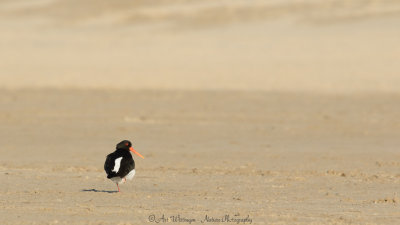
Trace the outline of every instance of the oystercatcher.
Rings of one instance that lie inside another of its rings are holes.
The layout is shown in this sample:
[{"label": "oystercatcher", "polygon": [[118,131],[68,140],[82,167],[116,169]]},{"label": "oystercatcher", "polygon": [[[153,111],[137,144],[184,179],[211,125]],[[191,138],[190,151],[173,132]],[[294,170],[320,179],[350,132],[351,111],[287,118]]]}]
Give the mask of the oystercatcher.
[{"label": "oystercatcher", "polygon": [[107,178],[116,183],[118,188],[118,192],[120,192],[119,184],[126,182],[126,178],[130,180],[134,177],[135,173],[135,163],[132,156],[130,152],[131,151],[136,154],[142,158],[144,158],[143,156],[133,149],[132,144],[129,140],[124,140],[116,145],[116,150],[108,155],[107,156],[104,166],[104,170],[105,170],[107,174]]}]

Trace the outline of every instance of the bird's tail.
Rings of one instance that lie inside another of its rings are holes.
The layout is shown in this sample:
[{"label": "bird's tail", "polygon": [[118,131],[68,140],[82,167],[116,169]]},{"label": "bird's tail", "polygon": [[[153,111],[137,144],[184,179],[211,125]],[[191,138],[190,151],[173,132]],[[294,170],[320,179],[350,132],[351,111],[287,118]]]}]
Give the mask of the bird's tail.
[{"label": "bird's tail", "polygon": [[109,179],[116,176],[116,173],[113,172],[113,173],[108,174],[107,177]]}]

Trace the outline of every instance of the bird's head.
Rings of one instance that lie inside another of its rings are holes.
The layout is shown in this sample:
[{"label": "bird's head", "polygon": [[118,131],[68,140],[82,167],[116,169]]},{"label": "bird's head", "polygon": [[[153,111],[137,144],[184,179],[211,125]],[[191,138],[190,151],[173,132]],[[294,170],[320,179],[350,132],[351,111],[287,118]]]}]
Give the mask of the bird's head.
[{"label": "bird's head", "polygon": [[133,149],[132,144],[129,140],[125,140],[121,141],[121,142],[117,144],[116,149],[121,149],[133,152],[134,153],[140,157],[143,158],[145,158],[135,150]]}]

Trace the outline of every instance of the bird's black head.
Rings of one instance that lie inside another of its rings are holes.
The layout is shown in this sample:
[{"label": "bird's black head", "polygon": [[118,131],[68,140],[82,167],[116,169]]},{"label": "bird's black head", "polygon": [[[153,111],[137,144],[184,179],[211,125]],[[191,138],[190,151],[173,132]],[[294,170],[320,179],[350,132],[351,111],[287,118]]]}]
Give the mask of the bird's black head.
[{"label": "bird's black head", "polygon": [[121,149],[125,150],[130,151],[131,146],[132,148],[132,143],[128,140],[124,140],[122,141],[116,145],[116,149]]},{"label": "bird's black head", "polygon": [[120,149],[130,151],[142,158],[144,158],[143,156],[134,149],[133,150],[132,143],[128,140],[125,140],[121,141],[121,142],[117,144],[116,148],[117,150]]}]

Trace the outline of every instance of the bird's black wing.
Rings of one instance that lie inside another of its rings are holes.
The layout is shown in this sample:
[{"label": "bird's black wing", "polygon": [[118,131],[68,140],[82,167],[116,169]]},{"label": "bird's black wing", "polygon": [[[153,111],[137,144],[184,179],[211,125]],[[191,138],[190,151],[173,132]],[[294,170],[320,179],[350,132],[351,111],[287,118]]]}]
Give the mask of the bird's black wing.
[{"label": "bird's black wing", "polygon": [[122,178],[126,176],[130,172],[134,169],[135,169],[135,163],[130,153],[128,151],[128,154],[123,157],[121,161],[120,168],[117,174],[118,176]]},{"label": "bird's black wing", "polygon": [[115,158],[113,153],[112,153],[108,155],[107,154],[106,160],[104,166],[104,170],[105,170],[107,174],[107,178],[115,177],[116,175],[116,173],[112,171],[114,169],[115,163]]}]

